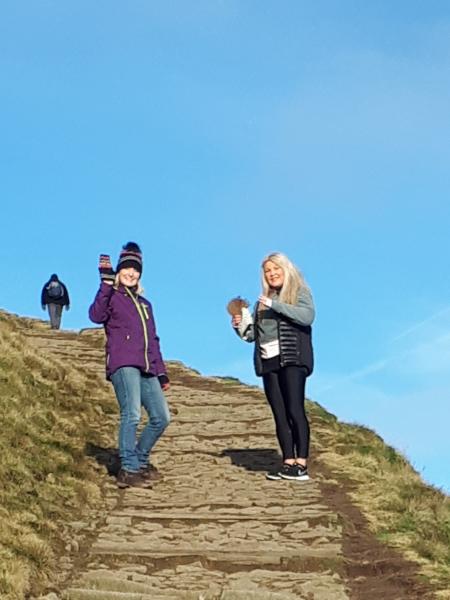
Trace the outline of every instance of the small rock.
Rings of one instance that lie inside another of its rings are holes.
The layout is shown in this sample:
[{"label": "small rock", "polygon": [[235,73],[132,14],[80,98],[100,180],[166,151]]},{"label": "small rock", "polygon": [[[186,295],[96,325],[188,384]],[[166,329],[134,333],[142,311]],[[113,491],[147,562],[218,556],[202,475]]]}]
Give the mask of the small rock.
[{"label": "small rock", "polygon": [[121,571],[125,573],[132,573],[130,574],[136,573],[145,574],[147,571],[147,566],[145,565],[141,565],[135,564],[137,565],[134,565],[122,567]]},{"label": "small rock", "polygon": [[89,528],[89,524],[87,522],[81,521],[76,521],[69,523],[69,527],[76,531],[77,531],[83,530]]}]

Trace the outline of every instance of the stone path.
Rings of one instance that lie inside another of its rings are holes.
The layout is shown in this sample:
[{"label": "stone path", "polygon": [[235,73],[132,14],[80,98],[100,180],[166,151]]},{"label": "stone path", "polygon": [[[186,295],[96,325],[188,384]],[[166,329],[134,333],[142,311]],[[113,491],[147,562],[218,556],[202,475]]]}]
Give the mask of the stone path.
[{"label": "stone path", "polygon": [[[267,481],[264,472],[279,465],[279,459],[272,418],[262,392],[231,379],[206,378],[176,362],[168,363],[172,389],[167,393],[173,420],[155,449],[152,459],[165,477],[150,490],[118,490],[113,476],[107,478],[105,465],[111,476],[118,467],[116,444],[118,414],[112,387],[104,379],[103,331],[90,328],[81,332],[52,332],[42,323],[34,321],[26,334],[38,352],[49,353],[82,369],[92,380],[91,402],[98,398],[111,398],[111,412],[100,415],[95,426],[105,444],[88,450],[107,482],[104,487],[109,511],[100,522],[68,524],[73,532],[73,542],[67,545],[70,556],[60,556],[61,571],[72,573],[63,595],[51,599],[78,600],[363,600],[427,600],[435,597],[427,586],[416,579],[417,567],[375,539],[362,515],[346,494],[348,483],[327,470],[320,460],[312,463],[312,480],[308,482]],[[328,421],[322,417],[319,406],[311,412],[313,434],[326,440]],[[320,448],[313,448],[313,456],[320,455]]]},{"label": "stone path", "polygon": [[[65,594],[66,600],[181,600],[185,599],[258,600],[344,600],[348,598],[342,576],[341,529],[336,515],[324,504],[317,481],[301,482],[269,481],[263,476],[266,470],[279,464],[271,416],[260,391],[231,382],[203,378],[174,362],[170,369],[172,384],[168,397],[173,421],[155,449],[153,460],[164,475],[164,479],[154,484],[151,490],[130,489],[121,492],[110,486],[114,505]],[[95,375],[103,374],[103,356],[98,332],[88,330],[80,335],[38,331],[29,333],[38,349],[78,362],[83,369],[90,368]]]},{"label": "stone path", "polygon": [[[336,517],[322,504],[319,490],[316,483],[268,482],[257,468],[267,454],[265,449],[273,437],[271,422],[262,417],[259,402],[252,396],[238,400],[230,393],[197,391],[175,384],[169,402],[178,412],[154,455],[165,477],[150,490],[127,490],[120,495],[119,501],[91,550],[89,568],[69,592],[69,599],[108,598],[139,598],[302,598],[314,600],[346,599],[344,587],[335,572],[340,556],[340,533]],[[248,453],[249,463],[254,461],[254,472],[233,463],[233,453]],[[92,590],[103,590],[101,596]]]}]

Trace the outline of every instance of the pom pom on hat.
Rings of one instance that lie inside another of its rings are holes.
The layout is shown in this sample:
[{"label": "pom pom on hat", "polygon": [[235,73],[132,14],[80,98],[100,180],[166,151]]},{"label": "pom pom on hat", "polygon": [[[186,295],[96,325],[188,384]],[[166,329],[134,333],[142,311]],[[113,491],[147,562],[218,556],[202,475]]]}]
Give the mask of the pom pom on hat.
[{"label": "pom pom on hat", "polygon": [[134,242],[129,242],[124,245],[120,254],[116,270],[118,273],[121,269],[133,267],[141,274],[143,269],[142,252],[138,244]]}]

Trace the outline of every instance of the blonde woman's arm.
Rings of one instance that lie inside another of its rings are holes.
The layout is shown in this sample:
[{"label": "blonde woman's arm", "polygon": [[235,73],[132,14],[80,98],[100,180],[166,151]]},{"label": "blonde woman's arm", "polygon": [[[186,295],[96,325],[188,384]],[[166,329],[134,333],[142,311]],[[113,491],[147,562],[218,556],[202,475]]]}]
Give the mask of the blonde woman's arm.
[{"label": "blonde woman's arm", "polygon": [[262,296],[259,299],[264,305],[270,308],[274,311],[288,318],[297,324],[304,326],[308,326],[313,323],[315,316],[315,310],[311,292],[306,287],[300,291],[297,304],[295,305],[284,303]]},{"label": "blonde woman's arm", "polygon": [[244,307],[242,310],[242,315],[234,315],[232,319],[232,325],[239,337],[245,341],[250,342],[255,342],[254,325],[253,318],[248,308]]}]

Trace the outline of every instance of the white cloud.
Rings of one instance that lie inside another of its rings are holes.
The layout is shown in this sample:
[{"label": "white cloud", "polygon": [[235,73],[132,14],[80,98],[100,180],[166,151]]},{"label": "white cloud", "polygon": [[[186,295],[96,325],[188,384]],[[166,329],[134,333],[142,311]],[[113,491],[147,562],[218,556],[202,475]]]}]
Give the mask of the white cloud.
[{"label": "white cloud", "polygon": [[450,314],[450,306],[447,306],[428,317],[414,324],[401,332],[389,341],[392,343],[398,342],[398,341],[411,335],[412,334],[417,332],[434,321],[435,321]]},{"label": "white cloud", "polygon": [[450,329],[443,333],[425,341],[418,343],[403,353],[404,361],[399,361],[398,370],[403,373],[409,373],[414,377],[426,377],[431,375],[450,381]]}]

